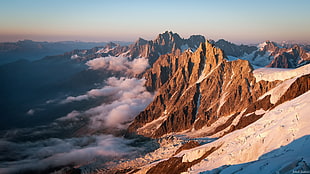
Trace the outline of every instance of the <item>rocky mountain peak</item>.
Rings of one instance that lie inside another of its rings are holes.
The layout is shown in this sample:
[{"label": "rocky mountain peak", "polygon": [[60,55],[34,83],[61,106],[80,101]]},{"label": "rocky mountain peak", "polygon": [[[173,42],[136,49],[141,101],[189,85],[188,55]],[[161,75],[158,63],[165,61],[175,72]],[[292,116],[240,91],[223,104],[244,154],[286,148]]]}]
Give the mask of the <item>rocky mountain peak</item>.
[{"label": "rocky mountain peak", "polygon": [[275,42],[273,42],[268,40],[263,43],[259,45],[263,46],[259,49],[262,51],[268,51],[270,52],[275,51],[280,48],[279,47]]},{"label": "rocky mountain peak", "polygon": [[160,45],[167,45],[173,42],[175,42],[179,44],[180,44],[181,40],[182,40],[180,36],[176,33],[166,31],[166,32],[163,33],[158,35],[158,36],[154,41],[154,43],[156,43]]},{"label": "rocky mountain peak", "polygon": [[202,42],[205,41],[205,37],[201,35],[193,35],[191,36],[190,36],[188,40],[192,42],[198,41],[197,40]]},{"label": "rocky mountain peak", "polygon": [[195,52],[185,52],[181,55],[169,54],[160,56],[157,61],[153,64],[153,68],[149,69],[144,75],[147,80],[146,85],[148,89],[152,91],[156,90],[160,87],[165,83],[166,83],[169,78],[178,71],[178,68],[182,67],[184,68],[180,70],[186,75],[186,79],[190,79],[190,82],[194,82],[198,80],[199,76],[200,76],[204,73],[208,73],[212,69],[224,60],[225,56],[221,49],[214,47],[215,46],[208,41],[206,42],[202,42],[199,46]]},{"label": "rocky mountain peak", "polygon": [[253,46],[241,45],[237,45],[227,41],[223,39],[217,40],[219,41],[214,42],[215,46],[221,48],[227,56],[240,57],[246,54],[249,54],[258,49],[256,48],[258,47]]},{"label": "rocky mountain peak", "polygon": [[149,42],[148,41],[142,38],[139,38],[135,43],[134,45],[138,46],[145,45]]},{"label": "rocky mountain peak", "polygon": [[182,38],[176,33],[166,31],[166,32],[163,33],[158,35],[154,40],[150,41],[140,38],[135,42],[135,44],[129,46],[127,50],[126,49],[122,49],[123,52],[124,50],[128,51],[125,56],[127,56],[131,58],[141,57],[145,57],[149,59],[149,62],[151,66],[156,60],[157,60],[159,56],[167,54],[172,53],[176,55],[180,55],[183,52],[188,49],[192,50],[196,50],[198,46],[201,42],[205,42],[205,40],[203,36],[197,35],[192,36],[188,39],[184,39]]},{"label": "rocky mountain peak", "polygon": [[112,49],[118,46],[120,46],[120,45],[113,42],[110,42],[106,44],[105,48]]}]

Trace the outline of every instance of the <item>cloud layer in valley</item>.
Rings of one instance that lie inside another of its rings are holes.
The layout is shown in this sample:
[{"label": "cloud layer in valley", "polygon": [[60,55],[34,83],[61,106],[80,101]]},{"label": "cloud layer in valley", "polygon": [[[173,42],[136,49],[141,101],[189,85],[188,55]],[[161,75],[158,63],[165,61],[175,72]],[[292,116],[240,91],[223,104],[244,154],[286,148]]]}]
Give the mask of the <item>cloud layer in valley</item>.
[{"label": "cloud layer in valley", "polygon": [[[103,103],[99,106],[90,109],[82,113],[91,119],[90,126],[93,128],[97,128],[101,126],[111,127],[124,128],[124,123],[130,121],[137,115],[151,102],[153,98],[153,94],[147,91],[144,85],[145,83],[145,79],[129,78],[120,78],[110,77],[106,82],[107,85],[100,89],[93,89],[87,92],[86,94],[74,97],[72,96],[67,97],[62,103],[67,103],[90,99],[93,98],[105,96],[106,97],[110,97],[111,99],[109,103]],[[72,119],[76,116],[81,115],[76,111],[70,113],[66,116],[59,119],[60,120]]]},{"label": "cloud layer in valley", "polygon": [[112,56],[107,56],[109,57],[102,57],[90,60],[85,64],[88,65],[90,69],[97,70],[101,69],[113,71],[118,72],[123,72],[127,75],[135,75],[140,74],[145,71],[148,66],[149,68],[148,59],[146,58],[137,58],[130,61],[128,58],[120,56],[116,57]]},{"label": "cloud layer in valley", "polygon": [[126,155],[132,155],[138,152],[138,148],[129,145],[133,140],[115,137],[111,135],[103,135],[99,136],[92,136],[86,137],[65,139],[51,138],[44,140],[33,142],[16,143],[4,140],[0,140],[0,159],[1,163],[0,172],[4,174],[9,173],[17,173],[20,171],[29,171],[44,170],[58,166],[73,165],[84,165],[90,162],[114,160]]}]

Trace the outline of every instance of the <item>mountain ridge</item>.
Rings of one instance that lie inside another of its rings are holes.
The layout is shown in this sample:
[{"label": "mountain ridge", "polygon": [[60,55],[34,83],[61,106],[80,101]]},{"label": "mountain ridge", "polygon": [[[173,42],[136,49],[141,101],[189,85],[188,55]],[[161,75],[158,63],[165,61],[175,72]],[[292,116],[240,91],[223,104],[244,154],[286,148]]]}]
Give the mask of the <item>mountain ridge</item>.
[{"label": "mountain ridge", "polygon": [[[206,125],[210,125],[220,117],[227,115],[239,113],[245,108],[256,101],[258,97],[275,86],[278,82],[267,82],[263,81],[255,84],[255,78],[252,72],[253,70],[249,62],[245,60],[227,61],[224,54],[219,48],[215,48],[211,43],[207,42],[201,45],[194,53],[184,52],[179,58],[173,57],[177,60],[170,62],[176,62],[179,64],[172,67],[178,67],[174,74],[162,86],[158,88],[157,95],[152,103],[141,113],[135,119],[132,125],[129,126],[129,132],[134,132],[136,129],[138,134],[154,137],[159,137],[168,133],[181,131],[192,128],[199,129]],[[154,134],[149,135],[149,133],[144,134],[141,127],[149,122],[160,123],[160,127],[151,131]],[[145,83],[150,86],[157,86],[151,84],[158,79],[151,79]],[[224,94],[228,94],[233,98],[223,99]],[[230,86],[231,91],[225,91],[228,86],[233,84],[236,88]],[[160,117],[166,118],[157,122]],[[245,102],[240,105],[240,99]],[[229,79],[236,75],[232,81]],[[156,73],[151,77],[157,77]],[[174,123],[178,122],[178,128]],[[163,78],[158,78],[160,82]],[[160,61],[165,59],[157,59]],[[167,74],[164,70],[163,74]],[[159,77],[164,76],[160,74]]]}]

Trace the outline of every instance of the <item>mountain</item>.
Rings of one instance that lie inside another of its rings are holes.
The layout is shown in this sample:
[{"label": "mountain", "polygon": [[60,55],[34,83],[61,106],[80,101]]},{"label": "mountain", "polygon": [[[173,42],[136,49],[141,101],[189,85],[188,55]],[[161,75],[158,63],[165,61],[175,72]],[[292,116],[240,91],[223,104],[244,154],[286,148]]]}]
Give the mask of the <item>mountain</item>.
[{"label": "mountain", "polygon": [[[152,103],[141,113],[136,117],[129,130],[145,136],[158,137],[171,132],[177,132],[187,130],[194,130],[199,129],[206,125],[210,126],[219,119],[223,117],[231,117],[230,123],[244,109],[243,117],[252,111],[250,110],[263,108],[267,110],[286,101],[285,99],[278,103],[268,103],[269,97],[259,98],[265,93],[281,83],[281,81],[273,81],[263,80],[257,81],[257,76],[262,74],[257,72],[253,74],[253,69],[248,61],[242,60],[228,61],[225,57],[224,52],[207,42],[199,46],[196,52],[185,52],[179,57],[171,55],[161,56],[145,74],[147,78],[146,86],[157,91],[157,95]],[[308,91],[307,80],[307,76],[298,78],[298,80],[291,85],[306,85],[305,88],[299,87],[301,93]],[[262,116],[251,114],[254,121]],[[239,123],[240,127],[244,127],[242,117]],[[285,73],[281,72],[287,78],[291,77]],[[249,116],[244,120],[249,120]],[[214,131],[212,134],[218,133]]]},{"label": "mountain", "polygon": [[[132,59],[140,57],[144,57],[148,59],[150,66],[157,60],[159,56],[167,54],[172,53],[176,55],[180,55],[183,52],[188,49],[192,50],[196,50],[201,42],[205,42],[205,38],[200,35],[193,35],[186,39],[181,38],[177,33],[169,32],[167,31],[158,35],[155,39],[150,41],[140,38],[134,43],[128,46],[124,46],[113,44],[115,43],[110,43],[110,47],[98,47],[94,48],[90,51],[86,51],[86,56],[90,54],[97,54],[97,56],[108,56],[106,55],[115,56],[121,56],[128,57]],[[85,51],[80,53],[76,55],[85,58]],[[73,56],[77,53],[73,53],[72,52]],[[105,54],[98,54],[103,53]]]},{"label": "mountain", "polygon": [[[265,111],[274,106],[268,102],[268,97],[259,100],[260,96],[276,86],[279,82],[260,81],[256,82],[252,67],[248,61],[242,60],[230,61],[226,60],[223,51],[206,42],[200,45],[195,53],[185,52],[179,58],[171,56],[170,60],[165,56],[160,57],[154,64],[153,68],[146,73],[149,78],[146,83],[147,87],[153,88],[157,89],[157,94],[153,102],[141,113],[135,118],[134,122],[130,125],[129,130],[145,136],[155,137],[159,137],[168,133],[189,130],[198,130],[205,126],[210,126],[219,119],[223,117],[231,117],[225,125],[227,127],[243,110],[247,109],[242,115],[238,125],[235,129],[239,129],[253,122],[262,116],[253,114],[252,117],[243,118],[255,108],[263,107]],[[217,133],[217,131],[213,131],[210,135]],[[223,129],[223,125],[220,125],[221,128],[214,129]],[[170,62],[167,67],[167,61]],[[252,118],[250,122],[248,118]]]},{"label": "mountain", "polygon": [[147,41],[143,39],[139,38],[138,42],[137,40],[134,45],[129,46],[129,53],[125,56],[128,56],[132,58],[139,57],[147,57],[149,60],[150,65],[152,65],[160,55],[168,54],[169,53],[178,54],[178,55],[188,49],[196,50],[200,43],[205,41],[204,37],[200,35],[195,35],[191,36],[187,39],[182,38],[176,33],[166,31],[166,32],[163,33],[158,35],[156,39],[152,41]]},{"label": "mountain", "polygon": [[87,50],[82,50],[78,49],[66,54],[71,54],[72,58],[78,58],[85,61],[98,57],[113,56],[120,56],[127,57],[131,60],[136,58],[143,57],[148,59],[150,66],[157,60],[159,56],[164,55],[170,53],[177,55],[179,55],[186,50],[189,49],[193,51],[196,50],[201,42],[205,42],[204,36],[198,35],[193,35],[186,39],[181,38],[177,33],[169,32],[167,31],[161,34],[160,34],[153,40],[147,40],[140,38],[134,43],[128,46],[124,46],[110,42],[106,46],[102,47],[97,47]]},{"label": "mountain", "polygon": [[226,55],[236,57],[242,57],[243,55],[252,53],[252,52],[257,50],[257,47],[253,46],[241,45],[237,45],[227,41],[223,39],[221,39],[215,42],[214,43],[215,46],[222,49],[225,53]]},{"label": "mountain", "polygon": [[141,173],[179,173],[183,172],[194,173],[214,174],[219,173],[239,173],[243,174],[252,173],[282,173],[286,174],[293,173],[297,171],[309,171],[310,154],[307,145],[309,142],[309,135],[310,131],[308,127],[310,121],[308,116],[309,110],[307,106],[309,103],[309,91],[302,95],[280,105],[266,112],[261,119],[239,131],[231,133],[210,142],[189,148],[175,154],[172,154],[170,158],[167,158],[157,163],[150,164],[140,168]]},{"label": "mountain", "polygon": [[238,59],[238,58],[250,61],[251,64],[256,67],[262,67],[285,68],[294,68],[310,63],[310,54],[304,49],[308,48],[306,46],[294,44],[295,45],[285,44],[280,45],[274,42],[268,41],[262,43],[257,46],[259,47],[241,45],[237,45],[221,39],[215,43],[216,46],[222,49],[227,56],[232,60]]},{"label": "mountain", "polygon": [[[310,162],[309,154],[306,147],[310,130],[305,126],[310,124],[307,114],[309,110],[307,109],[310,86],[310,65],[306,65],[296,69],[261,68],[254,70],[249,62],[241,59],[230,61],[226,58],[224,52],[207,41],[201,44],[195,52],[186,51],[180,56],[175,56],[171,54],[161,56],[146,73],[147,80],[146,85],[157,92],[153,102],[142,112],[137,116],[128,128],[128,137],[135,134],[162,139],[170,139],[174,137],[179,140],[170,142],[179,148],[174,148],[163,145],[162,149],[150,154],[151,158],[149,162],[144,162],[144,165],[131,165],[143,173],[179,173],[183,172],[196,173],[217,173],[223,171],[230,173],[239,170],[245,173],[258,172],[276,172],[289,173],[295,170],[308,170]],[[277,48],[270,45],[262,48],[270,50]],[[275,162],[275,159],[286,159],[290,160]],[[184,141],[183,146],[179,146],[179,141]],[[170,151],[170,157],[167,157],[166,151]],[[132,163],[139,162],[141,159],[136,159]],[[189,140],[200,143],[195,145]],[[308,152],[304,153],[299,148]],[[159,155],[165,151],[165,155]],[[151,162],[161,160],[160,162]]]},{"label": "mountain", "polygon": [[272,55],[274,55],[274,59],[267,67],[289,68],[293,68],[301,66],[310,62],[310,54],[306,52],[303,48],[298,45],[294,45],[292,48],[286,49],[280,49],[278,52],[274,51]]}]

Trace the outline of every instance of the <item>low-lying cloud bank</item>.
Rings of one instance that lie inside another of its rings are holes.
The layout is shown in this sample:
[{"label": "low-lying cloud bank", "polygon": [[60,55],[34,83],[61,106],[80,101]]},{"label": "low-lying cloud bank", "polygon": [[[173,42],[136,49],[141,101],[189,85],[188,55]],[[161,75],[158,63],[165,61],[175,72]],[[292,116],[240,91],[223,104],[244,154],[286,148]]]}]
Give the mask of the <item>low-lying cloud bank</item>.
[{"label": "low-lying cloud bank", "polygon": [[107,56],[109,57],[102,57],[90,60],[91,61],[86,62],[86,64],[91,68],[89,69],[97,70],[101,69],[118,72],[125,72],[126,75],[135,75],[140,74],[145,71],[148,66],[149,68],[148,59],[146,58],[137,58],[130,61],[128,58],[120,56],[116,57],[112,56]]},{"label": "low-lying cloud bank", "polygon": [[87,137],[66,139],[50,138],[50,139],[33,142],[16,143],[3,140],[0,140],[0,173],[3,174],[15,173],[29,171],[40,171],[60,166],[73,165],[85,165],[92,162],[112,160],[116,160],[126,155],[133,155],[142,149],[137,148],[129,145],[134,141],[109,135],[102,135],[100,136],[91,136]]},{"label": "low-lying cloud bank", "polygon": [[90,127],[95,129],[103,126],[107,127],[126,128],[125,123],[132,120],[139,112],[143,111],[148,104],[153,100],[153,94],[147,91],[144,85],[145,83],[145,79],[130,78],[130,79],[124,77],[120,78],[111,77],[106,81],[107,85],[100,89],[93,89],[87,92],[86,94],[74,97],[72,96],[66,98],[62,103],[66,103],[84,100],[87,100],[93,98],[105,96],[111,98],[110,103],[103,103],[99,106],[90,109],[84,112],[73,111],[66,116],[57,120],[64,120],[71,119],[82,114],[90,118]]}]

